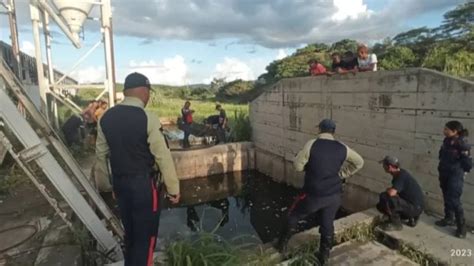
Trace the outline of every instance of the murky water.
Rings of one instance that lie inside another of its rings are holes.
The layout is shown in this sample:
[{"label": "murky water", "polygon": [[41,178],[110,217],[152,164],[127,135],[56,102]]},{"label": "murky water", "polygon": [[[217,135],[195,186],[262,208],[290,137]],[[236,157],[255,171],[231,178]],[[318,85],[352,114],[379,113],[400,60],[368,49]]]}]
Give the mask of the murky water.
[{"label": "murky water", "polygon": [[[285,223],[288,210],[298,192],[296,189],[273,181],[268,177],[256,172],[237,172],[231,174],[207,177],[185,181],[181,182],[182,200],[181,205],[170,209],[166,208],[162,210],[159,232],[159,240],[167,242],[176,238],[190,236],[196,231],[203,230],[207,232],[214,232],[228,241],[243,236],[252,236],[264,243],[269,242],[278,237]],[[316,226],[316,219],[300,222],[301,230]],[[343,215],[342,211],[339,216]]]}]

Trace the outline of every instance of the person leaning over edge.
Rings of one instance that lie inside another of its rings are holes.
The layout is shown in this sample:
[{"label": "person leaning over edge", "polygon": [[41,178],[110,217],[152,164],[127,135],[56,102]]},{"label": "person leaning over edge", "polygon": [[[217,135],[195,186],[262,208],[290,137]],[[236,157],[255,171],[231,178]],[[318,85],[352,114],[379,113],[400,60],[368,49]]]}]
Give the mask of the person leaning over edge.
[{"label": "person leaning over edge", "polygon": [[176,205],[180,199],[180,193],[179,182],[169,148],[161,131],[161,125],[158,117],[145,111],[144,108],[148,102],[151,88],[149,80],[143,74],[133,73],[126,77],[124,85],[124,101],[106,111],[98,124],[98,137],[96,145],[96,151],[99,167],[107,169],[107,159],[110,160],[113,190],[118,201],[121,218],[125,232],[125,266],[133,266],[152,265],[159,223],[162,190],[162,186],[157,173],[160,172],[170,201]]},{"label": "person leaning over edge", "polygon": [[415,178],[411,176],[409,172],[404,169],[400,168],[399,160],[395,157],[391,156],[387,156],[379,163],[382,163],[384,170],[392,176],[392,186],[379,195],[379,201],[376,207],[380,212],[388,216],[389,220],[381,225],[381,229],[388,231],[397,231],[402,229],[402,219],[407,221],[407,225],[414,227],[416,226],[419,218],[422,213],[424,208],[423,193],[421,188]]},{"label": "person leaning over edge", "polygon": [[342,186],[342,182],[341,178],[346,178],[352,176],[363,167],[364,162],[362,157],[357,153],[344,144],[336,140],[334,136],[336,125],[331,119],[323,119],[319,125],[319,134],[316,139],[309,140],[304,147],[297,155],[294,161],[294,166],[296,171],[305,171],[303,191],[296,199],[289,211],[287,225],[284,229],[275,248],[285,254],[288,240],[296,232],[298,221],[308,216],[319,212],[321,222],[319,231],[321,235],[319,250],[317,257],[321,264],[325,265],[328,261],[334,238],[334,220],[337,212],[341,204]]}]

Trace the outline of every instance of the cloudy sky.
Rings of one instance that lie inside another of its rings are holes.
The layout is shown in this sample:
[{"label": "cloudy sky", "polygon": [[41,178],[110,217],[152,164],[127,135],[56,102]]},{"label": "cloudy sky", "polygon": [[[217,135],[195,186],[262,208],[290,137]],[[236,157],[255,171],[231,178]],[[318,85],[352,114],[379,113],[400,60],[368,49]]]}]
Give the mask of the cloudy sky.
[{"label": "cloudy sky", "polygon": [[[112,0],[117,81],[121,83],[128,73],[138,71],[148,75],[153,83],[176,85],[207,83],[214,77],[230,80],[239,78],[247,80],[255,79],[265,71],[265,66],[273,60],[285,57],[306,44],[316,42],[331,42],[346,38],[351,38],[369,44],[408,29],[423,26],[437,26],[442,20],[442,14],[467,0]],[[77,51],[57,29],[54,34],[53,53],[53,63],[62,72],[68,72],[72,64],[100,39],[99,22],[89,21],[84,28],[83,48]],[[104,80],[103,51],[100,46],[72,75],[81,82],[99,82]],[[20,32],[19,35],[21,48],[24,52],[32,54],[34,50],[28,4],[28,0],[16,0]],[[9,42],[8,19],[4,16],[0,16],[1,40]]]}]

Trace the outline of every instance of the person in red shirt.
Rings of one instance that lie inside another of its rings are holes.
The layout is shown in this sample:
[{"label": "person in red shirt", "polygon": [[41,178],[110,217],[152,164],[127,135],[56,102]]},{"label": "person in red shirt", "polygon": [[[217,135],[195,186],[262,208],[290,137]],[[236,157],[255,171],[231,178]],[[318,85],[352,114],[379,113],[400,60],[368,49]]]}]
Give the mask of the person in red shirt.
[{"label": "person in red shirt", "polygon": [[308,62],[309,64],[309,71],[311,76],[326,75],[327,73],[327,71],[325,67],[315,59],[313,59]]},{"label": "person in red shirt", "polygon": [[194,110],[190,109],[191,103],[188,101],[186,101],[181,111],[182,115],[182,128],[184,132],[183,147],[184,148],[188,148],[190,147],[189,138],[191,131],[191,124],[193,123],[193,119],[192,115],[194,112]]}]

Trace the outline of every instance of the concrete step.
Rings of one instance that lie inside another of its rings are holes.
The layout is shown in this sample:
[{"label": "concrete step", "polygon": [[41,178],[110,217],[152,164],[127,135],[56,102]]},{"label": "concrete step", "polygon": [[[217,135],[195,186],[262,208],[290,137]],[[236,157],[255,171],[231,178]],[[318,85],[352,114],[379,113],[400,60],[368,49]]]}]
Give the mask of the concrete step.
[{"label": "concrete step", "polygon": [[396,249],[399,249],[409,247],[422,253],[430,257],[436,264],[455,265],[474,265],[474,237],[472,233],[468,232],[466,239],[460,239],[454,236],[455,227],[439,227],[434,224],[437,218],[426,215],[422,215],[418,224],[415,228],[404,226],[403,231],[389,232],[385,232],[376,227],[376,232],[385,238],[383,242]]},{"label": "concrete step", "polygon": [[397,252],[375,241],[371,241],[366,243],[352,242],[347,242],[335,247],[332,251],[329,264],[332,265],[346,266],[353,265],[363,265],[367,266],[371,265],[376,266],[382,265],[403,266],[409,266],[418,265],[418,264],[401,255]]}]

